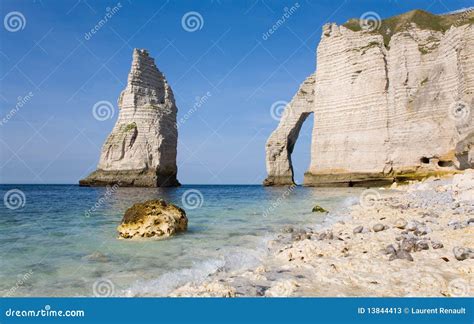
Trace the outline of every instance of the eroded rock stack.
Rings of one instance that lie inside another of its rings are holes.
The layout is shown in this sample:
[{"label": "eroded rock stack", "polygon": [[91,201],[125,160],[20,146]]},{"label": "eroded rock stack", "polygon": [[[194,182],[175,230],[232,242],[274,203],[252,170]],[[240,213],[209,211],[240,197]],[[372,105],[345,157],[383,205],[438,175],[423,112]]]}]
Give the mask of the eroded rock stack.
[{"label": "eroded rock stack", "polygon": [[133,61],[126,88],[121,93],[118,102],[120,113],[117,121],[112,131],[103,146],[97,170],[79,182],[82,186],[103,186],[117,183],[122,186],[141,186],[145,187],[178,186],[176,158],[177,152],[177,138],[178,134],[176,124],[177,109],[172,91],[164,76],[157,68],[153,58],[151,58],[146,50],[135,49],[133,53]]},{"label": "eroded rock stack", "polygon": [[283,185],[294,184],[291,162],[291,154],[301,126],[310,113],[314,113],[314,125],[312,138],[311,165],[305,175],[304,184],[317,186],[334,185],[364,185],[423,178],[427,176],[454,173],[458,170],[474,167],[474,38],[474,11],[444,16],[437,16],[418,10],[382,21],[374,30],[364,30],[360,21],[350,21],[342,27],[332,23],[325,26],[317,52],[317,71],[307,79],[289,105],[278,127],[271,135],[266,146],[266,160],[268,175],[264,185]]}]

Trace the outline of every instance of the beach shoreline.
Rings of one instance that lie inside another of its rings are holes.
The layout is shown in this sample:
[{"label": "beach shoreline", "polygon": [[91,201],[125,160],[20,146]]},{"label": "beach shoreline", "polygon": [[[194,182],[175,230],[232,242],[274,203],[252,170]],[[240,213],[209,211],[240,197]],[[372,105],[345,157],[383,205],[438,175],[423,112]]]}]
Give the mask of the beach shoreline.
[{"label": "beach shoreline", "polygon": [[310,296],[333,297],[368,296],[401,297],[409,296],[458,297],[474,296],[474,170],[468,170],[464,173],[447,179],[433,178],[400,186],[395,185],[390,188],[368,189],[361,194],[359,204],[352,206],[348,214],[334,216],[330,213],[324,222],[310,229],[293,227],[286,228],[267,244],[268,253],[257,267],[232,271],[217,271],[200,282],[187,283],[171,292],[168,296],[219,297],[271,297]]}]

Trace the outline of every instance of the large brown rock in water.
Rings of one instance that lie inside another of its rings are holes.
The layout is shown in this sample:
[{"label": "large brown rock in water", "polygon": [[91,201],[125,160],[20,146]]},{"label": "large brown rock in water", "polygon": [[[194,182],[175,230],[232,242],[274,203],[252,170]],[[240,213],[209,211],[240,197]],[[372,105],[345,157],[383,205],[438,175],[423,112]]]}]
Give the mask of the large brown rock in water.
[{"label": "large brown rock in water", "polygon": [[117,229],[119,233],[119,238],[128,239],[151,238],[164,238],[169,237],[179,232],[183,232],[187,230],[188,220],[184,210],[172,204],[167,203],[163,200],[150,200],[143,203],[136,203],[126,211],[121,223]]}]

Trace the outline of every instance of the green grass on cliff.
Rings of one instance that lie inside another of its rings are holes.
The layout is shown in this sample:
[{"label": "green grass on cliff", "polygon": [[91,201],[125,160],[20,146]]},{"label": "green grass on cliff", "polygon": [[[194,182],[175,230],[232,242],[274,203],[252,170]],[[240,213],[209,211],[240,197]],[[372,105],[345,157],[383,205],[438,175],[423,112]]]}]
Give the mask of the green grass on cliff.
[{"label": "green grass on cliff", "polygon": [[135,122],[131,122],[133,123],[130,123],[126,125],[122,125],[122,127],[121,127],[124,132],[127,132],[133,130],[137,128],[137,126]]},{"label": "green grass on cliff", "polygon": [[[380,22],[373,22],[377,28],[372,33],[378,33],[382,35],[384,39],[384,44],[388,47],[391,37],[396,33],[404,31],[409,27],[411,23],[415,23],[420,29],[427,29],[444,32],[452,26],[460,26],[466,24],[470,24],[474,23],[474,10],[467,11],[454,14],[444,15],[435,15],[422,10],[415,10],[396,16],[385,19]],[[361,31],[362,29],[359,19],[351,19],[343,25],[343,26],[354,31]]]}]

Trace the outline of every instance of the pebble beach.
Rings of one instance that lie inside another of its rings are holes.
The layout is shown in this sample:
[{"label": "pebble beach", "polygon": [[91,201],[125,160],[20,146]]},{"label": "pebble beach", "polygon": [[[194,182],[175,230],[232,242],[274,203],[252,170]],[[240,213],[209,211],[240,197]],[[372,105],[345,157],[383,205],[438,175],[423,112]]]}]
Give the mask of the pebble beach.
[{"label": "pebble beach", "polygon": [[359,202],[350,208],[348,213],[340,214],[329,211],[324,222],[313,227],[299,228],[295,226],[285,227],[276,239],[269,241],[266,255],[257,267],[233,272],[217,271],[201,281],[188,283],[174,290],[169,296],[249,297],[325,296],[384,296],[397,297],[410,296],[465,297],[474,295],[474,170],[469,170],[462,174],[457,174],[450,178],[430,178],[424,181],[401,185],[394,184],[391,188],[368,189],[361,194]]}]

